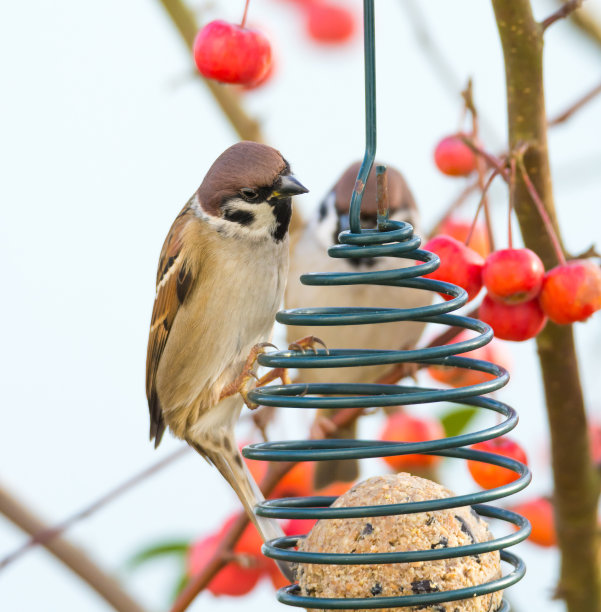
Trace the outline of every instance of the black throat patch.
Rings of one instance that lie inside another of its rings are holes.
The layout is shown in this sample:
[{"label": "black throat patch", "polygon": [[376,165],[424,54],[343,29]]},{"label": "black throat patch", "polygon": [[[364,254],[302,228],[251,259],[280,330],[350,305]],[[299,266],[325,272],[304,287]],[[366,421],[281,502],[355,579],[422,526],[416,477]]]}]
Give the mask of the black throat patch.
[{"label": "black throat patch", "polygon": [[272,205],[274,214],[276,221],[276,225],[275,229],[272,233],[273,238],[277,243],[284,239],[287,233],[291,217],[292,207],[291,198],[281,198],[273,201]]}]

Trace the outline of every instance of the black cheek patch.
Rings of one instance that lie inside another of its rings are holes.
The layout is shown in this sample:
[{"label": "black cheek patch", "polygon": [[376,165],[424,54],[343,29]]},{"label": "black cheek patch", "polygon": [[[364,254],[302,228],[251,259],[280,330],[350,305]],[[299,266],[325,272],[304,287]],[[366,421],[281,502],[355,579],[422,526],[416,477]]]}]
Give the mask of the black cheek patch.
[{"label": "black cheek patch", "polygon": [[254,213],[244,210],[230,210],[226,209],[223,218],[229,221],[237,223],[243,226],[247,226],[252,224],[255,219]]},{"label": "black cheek patch", "polygon": [[318,221],[322,221],[326,218],[327,214],[327,202],[325,199],[321,204],[319,208],[318,215]]}]

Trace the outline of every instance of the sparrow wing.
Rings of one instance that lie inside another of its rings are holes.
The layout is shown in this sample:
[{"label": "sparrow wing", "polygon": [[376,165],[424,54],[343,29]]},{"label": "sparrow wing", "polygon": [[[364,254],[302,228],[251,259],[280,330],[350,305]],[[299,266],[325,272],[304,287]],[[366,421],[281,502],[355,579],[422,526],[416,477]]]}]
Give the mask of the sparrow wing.
[{"label": "sparrow wing", "polygon": [[167,236],[160,255],[156,284],[156,294],[153,308],[147,353],[146,380],[146,392],[149,405],[150,419],[150,440],[155,439],[155,448],[159,444],[165,428],[164,421],[156,387],[156,379],[159,363],[179,307],[186,299],[193,284],[193,276],[190,264],[182,253],[183,237],[186,228],[193,218],[193,213],[187,204],[175,220]]}]

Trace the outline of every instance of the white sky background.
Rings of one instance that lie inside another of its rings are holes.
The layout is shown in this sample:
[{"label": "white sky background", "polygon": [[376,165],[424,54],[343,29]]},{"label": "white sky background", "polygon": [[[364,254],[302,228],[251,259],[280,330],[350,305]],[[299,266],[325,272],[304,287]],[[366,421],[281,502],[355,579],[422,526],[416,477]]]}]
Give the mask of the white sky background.
[{"label": "white sky background", "polygon": [[[192,64],[178,36],[156,0],[57,1],[0,2],[0,54],[2,66],[0,129],[0,245],[4,286],[0,309],[3,331],[0,367],[3,400],[0,457],[2,483],[51,521],[59,520],[125,478],[175,449],[180,444],[167,435],[158,452],[147,441],[148,418],[144,388],[144,365],[158,254],[169,225],[217,155],[236,140],[234,134],[201,84],[188,78]],[[278,71],[272,85],[247,96],[249,110],[263,121],[267,141],[280,148],[311,193],[302,198],[303,211],[309,214],[346,164],[362,156],[364,143],[362,45],[327,51],[307,44],[297,11],[279,0],[252,0],[249,22],[263,24],[274,40]],[[457,128],[461,100],[445,90],[417,44],[399,0],[377,2],[379,158],[402,168],[414,190],[427,228],[464,184],[441,176],[432,165],[432,149],[438,139]],[[143,545],[170,536],[198,536],[218,526],[237,505],[218,473],[192,454],[73,529],[69,534],[106,567],[120,574],[148,610],[165,610],[173,569],[161,562],[131,575],[124,571],[125,560]],[[489,140],[494,149],[505,140],[505,100],[501,52],[489,2],[430,0],[420,3],[435,38],[462,83],[472,74],[477,104],[501,140]],[[595,100],[567,124],[552,131],[550,141],[558,214],[569,250],[582,251],[600,236],[601,99]],[[109,610],[102,600],[43,550],[36,550],[0,573],[0,603],[6,611]],[[548,32],[545,56],[548,109],[552,116],[599,81],[601,50],[586,42],[565,22]],[[515,435],[528,449],[536,478],[529,493],[548,493],[546,426],[533,343],[511,346],[516,366],[510,386],[498,396],[517,408],[522,419]],[[520,610],[542,602],[546,610],[563,609],[550,601],[557,565],[556,555],[525,544],[518,548],[530,566],[526,579],[509,593]],[[601,316],[577,328],[587,404],[599,414],[601,391],[597,381]],[[285,610],[266,583],[242,604],[248,610]],[[0,558],[24,541],[24,535],[0,518]],[[242,600],[214,599],[208,594],[197,600],[192,610],[238,611]],[[211,17],[239,18],[243,0],[218,1]],[[504,246],[504,188],[495,187],[499,246]],[[289,411],[282,434],[294,437],[298,418]],[[450,486],[466,491],[475,486],[461,472]],[[536,16],[544,17],[555,4],[535,1]],[[365,423],[365,436],[378,430],[378,421]],[[588,2],[601,13],[601,0]]]}]

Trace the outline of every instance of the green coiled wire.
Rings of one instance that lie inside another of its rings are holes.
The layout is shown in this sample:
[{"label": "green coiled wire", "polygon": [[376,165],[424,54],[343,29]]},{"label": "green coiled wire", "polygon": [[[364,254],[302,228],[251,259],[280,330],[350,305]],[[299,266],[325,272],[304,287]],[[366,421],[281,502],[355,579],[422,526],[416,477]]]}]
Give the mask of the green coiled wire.
[{"label": "green coiled wire", "polygon": [[[354,284],[387,285],[439,292],[451,297],[448,301],[411,309],[341,307],[286,310],[278,313],[277,321],[287,325],[319,326],[373,324],[395,321],[418,321],[459,327],[475,331],[479,336],[449,345],[410,350],[318,350],[313,353],[279,351],[261,355],[258,363],[268,367],[299,368],[326,368],[407,363],[451,366],[472,369],[493,375],[493,380],[461,388],[441,389],[400,385],[360,384],[294,384],[263,387],[248,394],[251,400],[259,405],[306,409],[376,407],[442,402],[454,402],[494,412],[504,419],[496,425],[476,432],[438,440],[415,443],[400,443],[366,440],[302,440],[253,444],[242,450],[249,459],[276,461],[315,461],[368,458],[421,453],[489,463],[514,471],[519,477],[509,484],[497,488],[449,498],[389,505],[330,508],[336,497],[314,497],[267,500],[255,507],[258,515],[276,518],[324,519],[397,515],[470,506],[481,516],[498,519],[517,526],[518,530],[497,539],[452,548],[367,554],[330,554],[292,550],[299,543],[299,536],[289,536],[270,541],[263,546],[263,553],[270,558],[297,563],[357,565],[416,562],[466,556],[500,550],[501,559],[514,568],[509,574],[481,585],[455,590],[394,597],[344,598],[300,597],[298,585],[291,585],[278,590],[277,600],[292,606],[325,609],[371,609],[410,606],[426,606],[483,595],[511,586],[524,576],[525,566],[521,559],[505,549],[527,538],[530,532],[529,522],[518,514],[486,504],[524,489],[532,479],[528,468],[516,460],[464,447],[506,434],[516,426],[518,418],[514,409],[504,403],[482,396],[504,386],[510,376],[501,366],[459,355],[488,344],[493,337],[491,328],[484,322],[452,313],[467,303],[467,293],[455,285],[421,277],[438,268],[439,259],[435,254],[419,249],[421,242],[408,223],[392,221],[379,214],[377,229],[361,229],[360,208],[364,187],[374,162],[376,145],[374,0],[364,0],[366,103],[366,150],[351,201],[350,230],[339,235],[339,243],[328,250],[329,256],[338,258],[387,257],[415,260],[415,265],[398,269],[371,272],[317,273],[302,275],[301,282],[307,285],[332,286]],[[502,601],[500,612],[509,610],[507,603]]]}]

